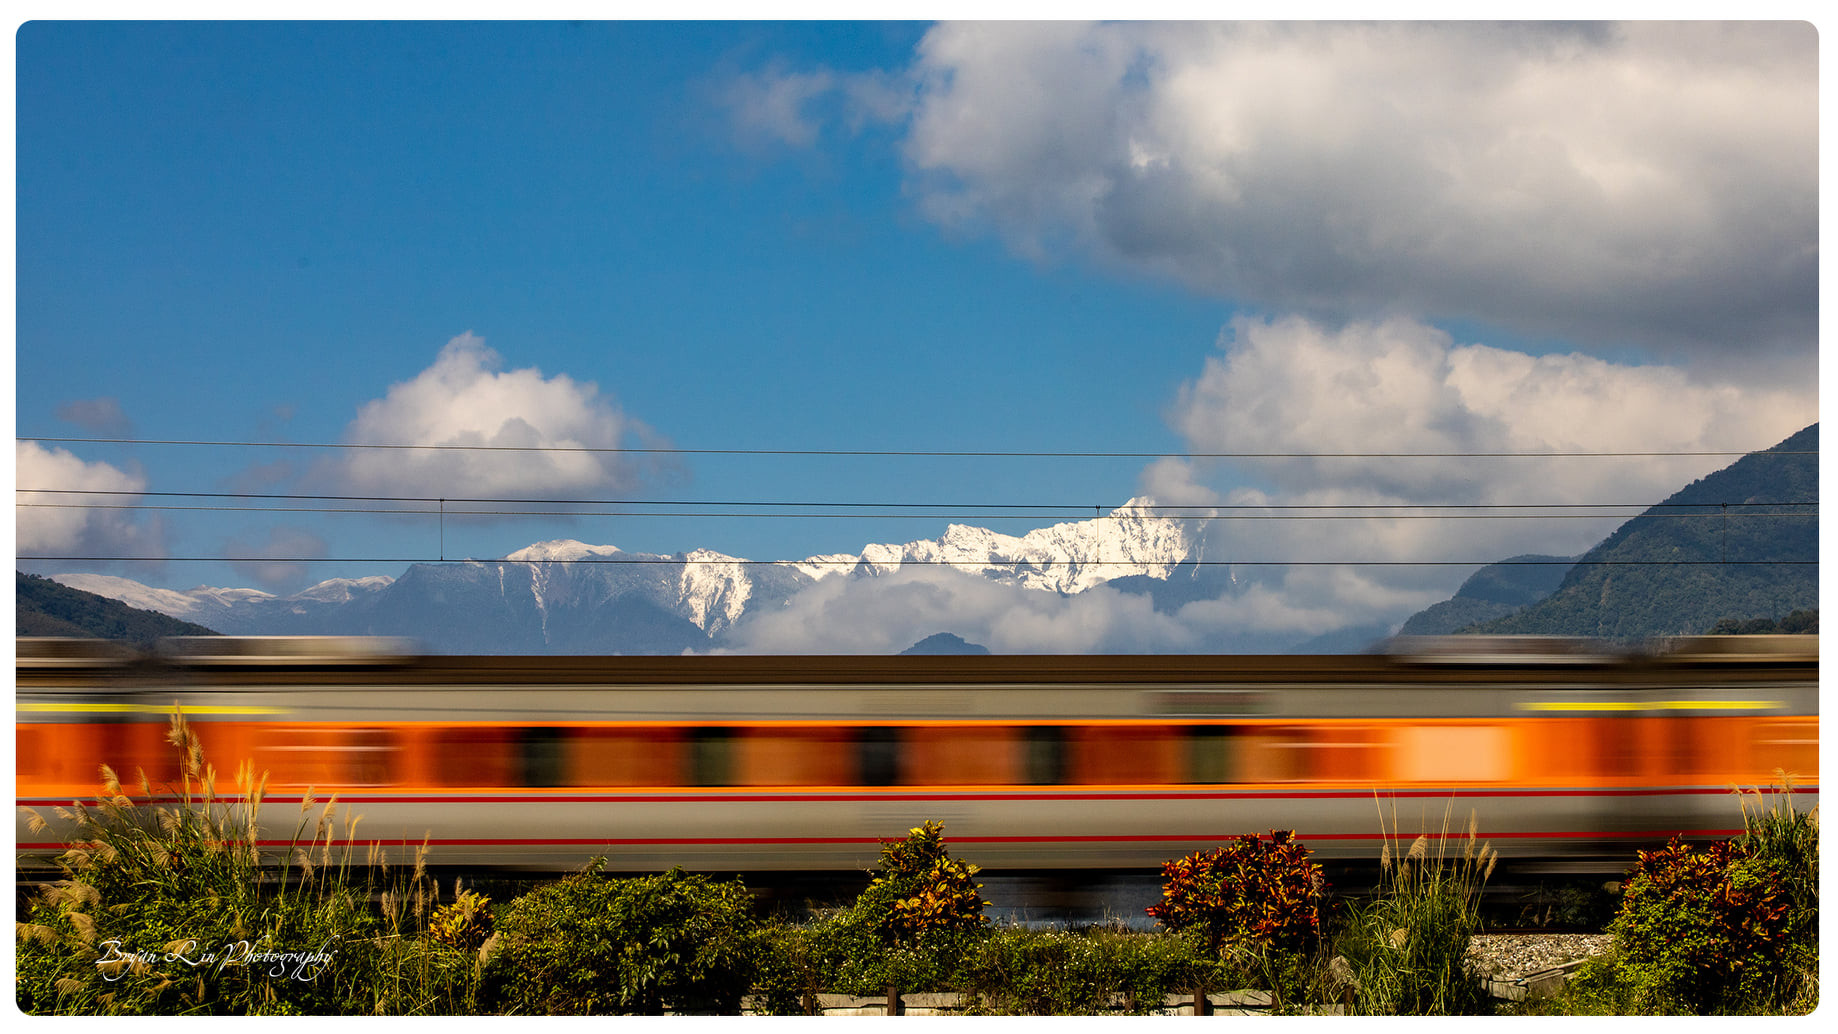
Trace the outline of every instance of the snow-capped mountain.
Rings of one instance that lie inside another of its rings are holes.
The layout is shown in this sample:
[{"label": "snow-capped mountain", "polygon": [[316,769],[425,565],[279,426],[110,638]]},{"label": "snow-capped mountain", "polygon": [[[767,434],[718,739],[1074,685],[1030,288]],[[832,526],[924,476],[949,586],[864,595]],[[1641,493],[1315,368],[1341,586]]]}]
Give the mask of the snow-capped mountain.
[{"label": "snow-capped mountain", "polygon": [[128,605],[176,617],[228,634],[340,634],[349,615],[393,584],[394,579],[387,576],[327,580],[286,597],[255,589],[202,586],[183,591],[154,588],[123,577],[78,573],[55,575],[53,579],[72,588],[120,600]]},{"label": "snow-capped mountain", "polygon": [[[706,549],[665,556],[567,540],[538,542],[499,559],[413,565],[398,578],[333,579],[285,597],[257,590],[202,587],[184,592],[152,588],[125,578],[80,573],[53,576],[64,584],[234,634],[335,634],[399,636],[414,639],[431,651],[457,653],[677,653],[720,646],[723,635],[755,611],[785,606],[792,597],[823,578],[883,578],[909,565],[948,566],[975,576],[1038,591],[1075,594],[1111,581],[1153,595],[1176,571],[1200,557],[1203,547],[1186,522],[1152,516],[1152,501],[1138,498],[1101,519],[1062,523],[1015,536],[953,523],[940,538],[898,544],[868,544],[857,554],[825,554],[790,563],[759,564]],[[1192,589],[1167,585],[1177,596]]]},{"label": "snow-capped mountain", "polygon": [[124,577],[84,573],[54,575],[54,580],[75,589],[115,599],[134,607],[217,628],[213,622],[235,606],[275,598],[272,594],[253,589],[227,589],[203,586],[187,591],[154,588]]},{"label": "snow-capped mountain", "polygon": [[1016,537],[977,527],[951,524],[941,538],[896,545],[868,545],[858,557],[861,568],[875,574],[887,574],[906,564],[941,564],[998,581],[1071,595],[1119,578],[1139,575],[1165,581],[1179,565],[1199,558],[1201,548],[1187,521],[1153,516],[1154,501],[1142,497],[1114,510],[1108,518],[1057,524]]}]

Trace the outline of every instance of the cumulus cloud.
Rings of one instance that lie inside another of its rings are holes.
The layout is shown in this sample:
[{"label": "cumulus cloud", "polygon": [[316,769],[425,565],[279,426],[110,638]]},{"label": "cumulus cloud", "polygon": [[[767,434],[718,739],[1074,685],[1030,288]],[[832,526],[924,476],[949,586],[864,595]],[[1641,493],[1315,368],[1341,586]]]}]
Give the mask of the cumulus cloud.
[{"label": "cumulus cloud", "polygon": [[[1348,324],[1337,329],[1295,315],[1278,319],[1236,318],[1220,338],[1220,354],[1208,358],[1199,377],[1181,387],[1169,419],[1196,453],[1676,453],[1751,450],[1770,446],[1817,419],[1816,386],[1772,390],[1699,382],[1678,366],[1618,364],[1578,353],[1534,355],[1477,344],[1457,345],[1447,332],[1406,317]],[[1287,491],[1358,493],[1423,502],[1544,502],[1653,501],[1734,457],[1648,456],[1603,459],[1559,458],[1532,460],[1446,456],[1409,459],[1269,459],[1249,462],[1261,480]],[[1154,473],[1166,482],[1175,480],[1166,464]]]},{"label": "cumulus cloud", "polygon": [[[1207,535],[1210,559],[1264,562],[1243,570],[1247,590],[1203,608],[1214,620],[1252,612],[1287,613],[1299,625],[1337,614],[1341,624],[1397,619],[1445,597],[1473,569],[1436,564],[1483,563],[1527,552],[1574,555],[1593,545],[1630,515],[1734,460],[1735,456],[1522,457],[1528,453],[1672,453],[1748,451],[1771,446],[1818,419],[1816,386],[1780,391],[1702,383],[1675,366],[1615,364],[1580,354],[1532,355],[1454,340],[1441,330],[1402,317],[1330,328],[1300,317],[1234,320],[1198,377],[1183,386],[1168,416],[1194,453],[1292,454],[1286,457],[1160,461],[1143,471],[1143,489],[1160,499],[1215,507]],[[1281,566],[1295,560],[1422,562],[1422,566]],[[1287,514],[1296,520],[1236,520],[1243,514]],[[1581,504],[1627,504],[1607,510]]]},{"label": "cumulus cloud", "polygon": [[632,437],[648,447],[660,444],[649,429],[623,412],[591,383],[578,382],[565,375],[546,377],[536,368],[501,371],[502,358],[469,332],[449,341],[432,365],[411,380],[391,386],[385,397],[366,403],[343,433],[344,442],[401,445],[479,447],[475,449],[352,449],[333,474],[352,493],[462,497],[553,495],[563,497],[635,486],[646,465],[612,453],[540,450],[618,449]]},{"label": "cumulus cloud", "polygon": [[311,560],[322,559],[328,555],[328,546],[323,538],[305,529],[277,526],[266,530],[264,535],[255,539],[237,537],[229,539],[224,546],[225,555],[235,557],[251,557],[256,559],[236,561],[232,566],[243,572],[270,591],[277,591],[298,585],[308,574]]},{"label": "cumulus cloud", "polygon": [[[47,448],[31,442],[17,442],[16,447],[17,503],[22,504],[58,504],[53,506],[16,505],[16,549],[19,554],[78,556],[157,556],[164,552],[162,527],[157,520],[137,519],[133,510],[67,507],[79,502],[101,507],[130,505],[138,501],[148,484],[140,472],[130,473],[103,462],[88,462],[61,448]],[[37,494],[32,489],[80,490],[94,495]]]},{"label": "cumulus cloud", "polygon": [[904,145],[921,203],[934,219],[953,226],[994,228],[1020,253],[1078,253],[1273,311],[1296,311],[1334,320],[1384,313],[1471,319],[1521,332],[1701,353],[1784,348],[1803,358],[1813,355],[1817,296],[1817,35],[1808,23],[1460,24],[1406,23],[978,23],[937,25],[923,38],[909,73],[915,86]]},{"label": "cumulus cloud", "polygon": [[132,433],[133,425],[122,410],[119,400],[113,397],[101,397],[93,399],[76,400],[60,405],[56,411],[58,419],[73,423],[97,434],[113,436],[126,436]]},{"label": "cumulus cloud", "polygon": [[[1771,446],[1818,418],[1816,386],[1776,391],[1707,383],[1674,366],[1616,364],[1581,354],[1534,355],[1456,340],[1443,330],[1403,317],[1333,327],[1303,317],[1241,318],[1221,332],[1218,351],[1179,392],[1167,416],[1192,453],[1238,454],[1239,458],[1164,458],[1143,469],[1142,490],[1161,503],[1199,507],[1205,560],[1219,583],[1202,598],[1180,603],[1178,590],[1154,599],[1103,587],[1068,596],[1003,585],[947,568],[905,568],[883,578],[825,579],[777,609],[751,616],[730,634],[730,647],[741,652],[896,653],[931,634],[949,630],[1000,653],[1282,651],[1316,635],[1350,627],[1391,624],[1448,597],[1476,566],[1526,553],[1576,556],[1646,507],[1736,457],[1649,454],[1748,451]],[[1636,456],[1523,456],[1530,453],[1643,453]]]}]

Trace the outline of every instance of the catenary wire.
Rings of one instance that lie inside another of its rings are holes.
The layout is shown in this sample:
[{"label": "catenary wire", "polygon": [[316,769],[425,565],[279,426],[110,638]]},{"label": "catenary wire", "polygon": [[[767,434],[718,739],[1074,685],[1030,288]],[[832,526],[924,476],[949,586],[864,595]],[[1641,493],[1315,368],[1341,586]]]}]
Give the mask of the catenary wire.
[{"label": "catenary wire", "polygon": [[[674,556],[630,555],[621,557],[456,559],[428,557],[222,556],[18,556],[21,562],[177,562],[252,563],[527,564],[550,563],[595,565],[678,566],[687,564],[731,566],[854,566],[872,562],[860,558],[844,559],[809,558],[789,561],[720,557],[698,558],[680,553]],[[1262,560],[1184,561],[1168,567],[1240,567],[1263,566],[1306,567],[1419,567],[1572,566],[1653,567],[1818,566],[1818,560],[1591,560],[1558,559],[1462,560]],[[995,567],[1144,566],[1142,561],[1094,559],[982,560],[980,566]],[[892,566],[958,566],[958,561],[901,559]]]},{"label": "catenary wire", "polygon": [[[92,503],[16,503],[22,508],[266,514],[361,514],[381,516],[639,518],[674,518],[904,520],[1035,520],[1028,515],[907,513],[823,513],[795,512],[527,510],[367,508],[357,507],[200,506]],[[1629,518],[1719,520],[1725,515],[1716,512],[1643,514],[1635,513],[1572,513],[1320,514],[1212,514],[1153,519],[1205,522],[1406,520],[1415,521],[1594,520]],[[1741,519],[1817,518],[1818,514],[1802,512],[1741,513]],[[1128,518],[1112,514],[1085,519],[1120,520]]]},{"label": "catenary wire", "polygon": [[[246,501],[307,501],[441,504],[441,511],[385,507],[307,508],[212,506],[187,507],[138,503],[17,503],[20,507],[183,510],[235,512],[308,512],[498,516],[729,517],[854,517],[916,519],[1024,519],[1038,517],[1039,513],[1013,514],[993,511],[1057,511],[1087,520],[1086,512],[1103,508],[1080,504],[986,503],[934,503],[831,501],[597,499],[354,495],[287,493],[140,491],[94,489],[18,488],[16,492],[37,495],[219,499]],[[1450,514],[1403,515],[1445,519],[1483,510],[1566,510],[1635,511],[1631,513],[1533,513],[1532,519],[1638,516],[1651,510],[1718,509],[1717,513],[1663,514],[1658,516],[1720,516],[1721,510],[1817,506],[1817,500],[1745,502],[1658,503],[1366,503],[1304,504],[1275,502],[1236,504],[1148,504],[1116,506],[1100,519],[1130,519],[1172,511],[1168,519],[1201,520],[1230,519],[1250,511],[1298,511],[1310,515],[1326,511],[1365,511],[1353,517],[1390,515],[1400,511],[1455,511]],[[956,510],[970,513],[761,513],[660,511],[656,510],[603,513],[575,509],[562,511],[445,509],[450,504],[468,505],[792,508],[842,510]],[[1287,514],[1259,514],[1265,519],[1301,519]],[[1750,516],[1817,516],[1803,513],[1770,513]],[[1479,514],[1487,520],[1519,515]]]},{"label": "catenary wire", "polygon": [[1629,458],[1718,457],[1761,455],[1818,455],[1817,450],[1782,450],[1759,453],[1754,450],[1729,450],[1512,452],[1275,452],[1136,452],[1062,451],[757,449],[561,446],[528,446],[374,443],[315,443],[71,437],[63,436],[15,436],[18,442],[139,445],[155,446],[422,451],[682,455],[959,458],[1204,459],[1342,459],[1443,458]]}]

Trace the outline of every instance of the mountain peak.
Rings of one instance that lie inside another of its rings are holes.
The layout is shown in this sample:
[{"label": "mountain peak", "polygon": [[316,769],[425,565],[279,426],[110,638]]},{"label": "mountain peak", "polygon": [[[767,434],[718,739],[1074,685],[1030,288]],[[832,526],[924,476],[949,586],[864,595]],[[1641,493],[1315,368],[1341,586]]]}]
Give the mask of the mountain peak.
[{"label": "mountain peak", "polygon": [[539,561],[566,561],[615,555],[622,551],[611,545],[591,545],[570,539],[536,543],[506,555],[505,560],[522,562]]}]

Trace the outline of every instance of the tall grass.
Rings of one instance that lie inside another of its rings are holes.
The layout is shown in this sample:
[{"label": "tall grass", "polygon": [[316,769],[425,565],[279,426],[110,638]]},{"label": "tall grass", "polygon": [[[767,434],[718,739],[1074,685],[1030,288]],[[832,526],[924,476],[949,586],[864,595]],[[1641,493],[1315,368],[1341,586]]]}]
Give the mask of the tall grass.
[{"label": "tall grass", "polygon": [[[285,845],[264,850],[259,833],[268,777],[245,762],[224,795],[197,733],[175,708],[167,738],[179,753],[179,784],[158,795],[144,771],[138,774],[140,801],[126,794],[116,773],[102,766],[102,792],[94,802],[56,809],[76,834],[58,861],[63,877],[30,904],[16,931],[18,1005],[29,1014],[163,1014],[414,1013],[463,1011],[476,984],[477,955],[411,946],[435,906],[435,888],[425,869],[425,845],[411,874],[392,876],[374,844],[362,868],[354,864],[353,847],[361,816],[339,815],[335,797],[320,805],[310,790],[303,796],[293,834]],[[27,820],[35,832],[49,827],[35,812]]]},{"label": "tall grass", "polygon": [[1403,849],[1394,814],[1382,848],[1380,894],[1371,902],[1354,910],[1339,946],[1353,971],[1353,1011],[1369,1015],[1458,1015],[1490,1012],[1491,1004],[1476,975],[1463,964],[1469,939],[1481,929],[1480,896],[1498,860],[1489,843],[1477,843],[1478,820],[1471,811],[1459,856],[1450,854],[1450,814],[1446,810],[1440,835],[1419,834]]},{"label": "tall grass", "polygon": [[1819,818],[1817,805],[1805,813],[1794,809],[1794,777],[1776,768],[1778,791],[1770,795],[1757,788],[1737,792],[1746,830],[1739,840],[1748,853],[1770,865],[1778,876],[1780,893],[1789,904],[1785,966],[1763,1008],[1795,1015],[1809,1013],[1818,1005],[1818,930]]}]

